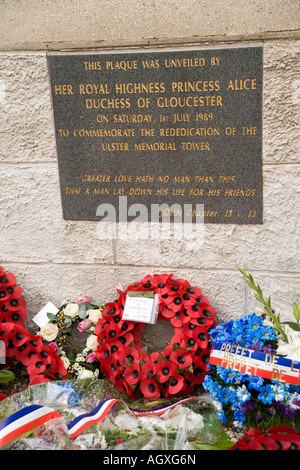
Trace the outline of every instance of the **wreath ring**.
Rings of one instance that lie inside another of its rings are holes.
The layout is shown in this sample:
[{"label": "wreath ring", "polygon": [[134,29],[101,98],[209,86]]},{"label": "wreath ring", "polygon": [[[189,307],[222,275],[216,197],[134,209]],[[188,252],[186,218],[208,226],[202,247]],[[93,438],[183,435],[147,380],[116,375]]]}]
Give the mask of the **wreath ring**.
[{"label": "wreath ring", "polygon": [[[107,303],[102,315],[97,324],[95,330],[99,343],[96,352],[96,357],[100,365],[100,369],[104,376],[108,377],[118,391],[134,400],[138,398],[154,399],[192,393],[197,385],[201,384],[208,371],[208,365],[210,354],[210,345],[209,330],[217,325],[215,320],[216,312],[207,298],[203,296],[200,288],[191,286],[187,281],[182,279],[172,280],[172,274],[146,275],[140,282],[128,286],[124,292],[117,290],[119,296],[117,300]],[[122,320],[122,314],[125,304],[126,296],[129,291],[145,291],[151,290],[160,295],[158,318],[169,321],[174,329],[174,334],[169,343],[162,352],[156,352],[148,354],[141,344],[141,332],[147,324]]]}]

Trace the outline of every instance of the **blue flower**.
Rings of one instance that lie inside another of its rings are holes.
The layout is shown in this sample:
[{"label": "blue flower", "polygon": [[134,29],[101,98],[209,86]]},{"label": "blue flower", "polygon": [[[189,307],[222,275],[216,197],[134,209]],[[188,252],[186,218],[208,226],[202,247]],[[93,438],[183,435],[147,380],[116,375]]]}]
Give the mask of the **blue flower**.
[{"label": "blue flower", "polygon": [[246,418],[245,414],[241,411],[240,410],[236,410],[233,418],[235,422],[234,424],[237,425],[241,425],[245,422]]},{"label": "blue flower", "polygon": [[220,378],[224,381],[225,384],[231,384],[235,383],[236,375],[237,377],[237,372],[234,371],[230,368],[219,368],[222,369],[219,373]]},{"label": "blue flower", "polygon": [[231,401],[232,393],[228,388],[225,387],[219,391],[218,396],[219,400],[221,404],[224,404],[230,401]]},{"label": "blue flower", "polygon": [[251,390],[251,389],[256,390],[260,390],[264,383],[264,379],[260,377],[256,376],[250,376],[249,374],[248,378],[249,382],[248,389]]},{"label": "blue flower", "polygon": [[265,404],[271,404],[274,399],[275,399],[275,395],[274,391],[273,386],[268,384],[261,388],[260,394],[258,395],[258,399],[264,403]]},{"label": "blue flower", "polygon": [[241,400],[244,403],[250,399],[251,397],[251,395],[245,385],[241,385],[243,386],[237,388],[237,393],[236,391],[237,397],[237,398]]},{"label": "blue flower", "polygon": [[218,410],[217,413],[218,418],[225,424],[227,423],[227,419],[226,415],[223,410]]}]

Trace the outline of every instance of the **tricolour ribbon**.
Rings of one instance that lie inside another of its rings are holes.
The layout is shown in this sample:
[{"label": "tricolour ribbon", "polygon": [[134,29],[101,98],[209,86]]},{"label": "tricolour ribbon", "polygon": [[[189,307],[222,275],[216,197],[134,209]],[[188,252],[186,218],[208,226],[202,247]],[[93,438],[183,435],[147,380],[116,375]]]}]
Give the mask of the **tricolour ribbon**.
[{"label": "tricolour ribbon", "polygon": [[44,424],[50,420],[56,418],[61,417],[61,414],[52,409],[48,407],[37,405],[31,405],[16,412],[0,423],[0,448],[12,440],[31,430]]},{"label": "tricolour ribbon", "polygon": [[[48,407],[39,405],[31,405],[16,412],[0,423],[0,447],[30,431],[46,423],[51,419],[64,417],[60,413]],[[100,402],[92,412],[80,415],[70,422],[67,427],[69,436],[74,439],[87,428],[93,424],[101,422],[111,410],[116,403],[123,401],[118,399],[109,399]],[[150,410],[145,410],[129,409],[135,417],[139,416],[160,415],[177,405],[200,397],[190,397]]]},{"label": "tricolour ribbon", "polygon": [[300,385],[300,362],[292,360],[288,358],[253,350],[236,345],[224,343],[216,343],[211,350],[209,363],[212,365],[218,365],[225,368],[230,368],[236,371],[272,380],[275,380],[296,385]]}]

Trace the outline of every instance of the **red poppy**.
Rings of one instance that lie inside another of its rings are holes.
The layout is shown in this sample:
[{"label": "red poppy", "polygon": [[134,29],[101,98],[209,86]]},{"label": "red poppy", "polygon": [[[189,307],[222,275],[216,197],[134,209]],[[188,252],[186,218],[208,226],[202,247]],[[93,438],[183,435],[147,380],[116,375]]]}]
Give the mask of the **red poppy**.
[{"label": "red poppy", "polygon": [[17,310],[13,311],[8,311],[10,310],[1,313],[0,318],[0,322],[4,323],[9,322],[17,323],[23,325],[24,325],[24,320],[25,320],[27,316],[27,312],[25,308],[19,307]]},{"label": "red poppy", "polygon": [[117,358],[112,356],[110,356],[105,362],[103,365],[106,373],[105,375],[109,377],[116,377],[120,372],[120,370],[117,362]]},{"label": "red poppy", "polygon": [[172,374],[176,373],[176,368],[175,364],[171,363],[172,362],[165,360],[167,361],[159,361],[156,368],[156,375],[157,373],[159,383],[163,383],[167,381]]},{"label": "red poppy", "polygon": [[55,360],[53,360],[53,363],[47,365],[46,374],[56,380],[65,380],[67,377],[67,373],[66,369],[62,360],[59,356],[56,356]]},{"label": "red poppy", "polygon": [[206,328],[200,327],[196,327],[193,332],[192,338],[193,337],[196,341],[197,343],[200,348],[205,349],[208,345],[209,335]]},{"label": "red poppy", "polygon": [[148,378],[153,377],[156,373],[156,366],[153,361],[152,363],[151,361],[144,363],[141,368],[140,376],[140,380],[142,381]]},{"label": "red poppy", "polygon": [[118,358],[121,365],[125,367],[131,364],[136,360],[139,358],[139,353],[136,348],[130,347],[129,347],[122,351]]},{"label": "red poppy", "polygon": [[161,394],[155,380],[152,378],[147,378],[141,382],[140,389],[144,397],[150,399],[159,399]]},{"label": "red poppy", "polygon": [[169,378],[169,384],[166,391],[166,396],[169,395],[175,395],[179,393],[184,386],[185,382],[184,378],[183,376],[175,375]]},{"label": "red poppy", "polygon": [[115,387],[118,392],[124,395],[128,395],[131,399],[133,396],[133,391],[129,384],[122,378],[118,377],[117,377],[115,381],[113,382]]},{"label": "red poppy", "polygon": [[175,312],[177,313],[171,318],[171,323],[173,327],[180,327],[184,324],[189,322],[191,319],[186,310],[182,307],[179,312]]},{"label": "red poppy", "polygon": [[[209,349],[209,347],[202,349],[201,347],[197,349],[195,353],[194,363],[194,367],[198,367],[204,370],[204,371],[208,371],[209,369],[210,347]],[[199,350],[199,354],[198,352]]]},{"label": "red poppy", "polygon": [[195,384],[200,384],[202,383],[204,379],[207,374],[207,372],[205,371],[200,367],[196,365],[196,366],[193,367],[194,383]]},{"label": "red poppy", "polygon": [[244,436],[232,446],[229,450],[300,450],[300,433],[287,426],[282,425],[275,427],[263,432],[260,426],[258,429],[250,428]]},{"label": "red poppy", "polygon": [[133,385],[137,383],[140,379],[140,367],[138,362],[134,362],[134,363],[126,367],[124,374],[124,378],[128,384]]},{"label": "red poppy", "polygon": [[193,333],[194,331],[197,327],[196,325],[190,322],[189,323],[185,323],[183,326],[183,331],[186,337],[191,338],[189,337],[193,337]]},{"label": "red poppy", "polygon": [[175,316],[175,312],[170,308],[166,305],[163,305],[160,311],[160,315],[165,318],[167,319],[171,318]]},{"label": "red poppy", "polygon": [[16,285],[16,279],[15,275],[11,273],[6,273],[5,271],[1,271],[3,272],[0,272],[0,287],[1,289]]},{"label": "red poppy", "polygon": [[190,322],[196,325],[196,326],[200,326],[204,327],[208,330],[213,324],[214,323],[214,319],[211,317],[206,317],[202,315],[201,315],[196,318],[191,318]]},{"label": "red poppy", "polygon": [[190,353],[187,351],[183,349],[178,349],[174,351],[173,351],[170,356],[170,361],[172,362],[178,367],[182,369],[190,367],[193,361]]}]

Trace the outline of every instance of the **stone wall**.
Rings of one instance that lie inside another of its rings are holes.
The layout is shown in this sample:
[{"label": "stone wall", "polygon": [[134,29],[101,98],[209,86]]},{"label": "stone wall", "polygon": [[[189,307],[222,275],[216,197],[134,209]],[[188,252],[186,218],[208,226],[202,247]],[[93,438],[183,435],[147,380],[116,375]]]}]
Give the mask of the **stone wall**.
[{"label": "stone wall", "polygon": [[[254,275],[266,294],[271,294],[273,306],[280,306],[283,316],[290,317],[293,301],[300,302],[299,242],[300,204],[299,104],[300,100],[299,57],[299,4],[297,0],[244,1],[166,0],[137,1],[103,0],[74,1],[39,0],[1,0],[0,5],[0,167],[1,192],[0,221],[0,263],[6,270],[14,272],[26,298],[30,319],[50,300],[58,306],[67,298],[74,299],[83,294],[92,296],[97,300],[114,300],[116,288],[122,288],[150,273],[173,272],[175,277],[185,278],[201,288],[216,309],[221,322],[254,310],[255,302],[236,267],[240,266]],[[47,66],[47,52],[53,50],[90,50],[94,51],[127,50],[144,50],[148,48],[241,46],[253,44],[263,46],[264,53],[263,76],[263,153],[264,225],[228,225],[206,224],[204,244],[200,244],[196,237],[186,242],[148,240],[144,241],[98,240],[95,222],[65,221],[62,217],[53,116],[51,105],[49,76]]]}]

